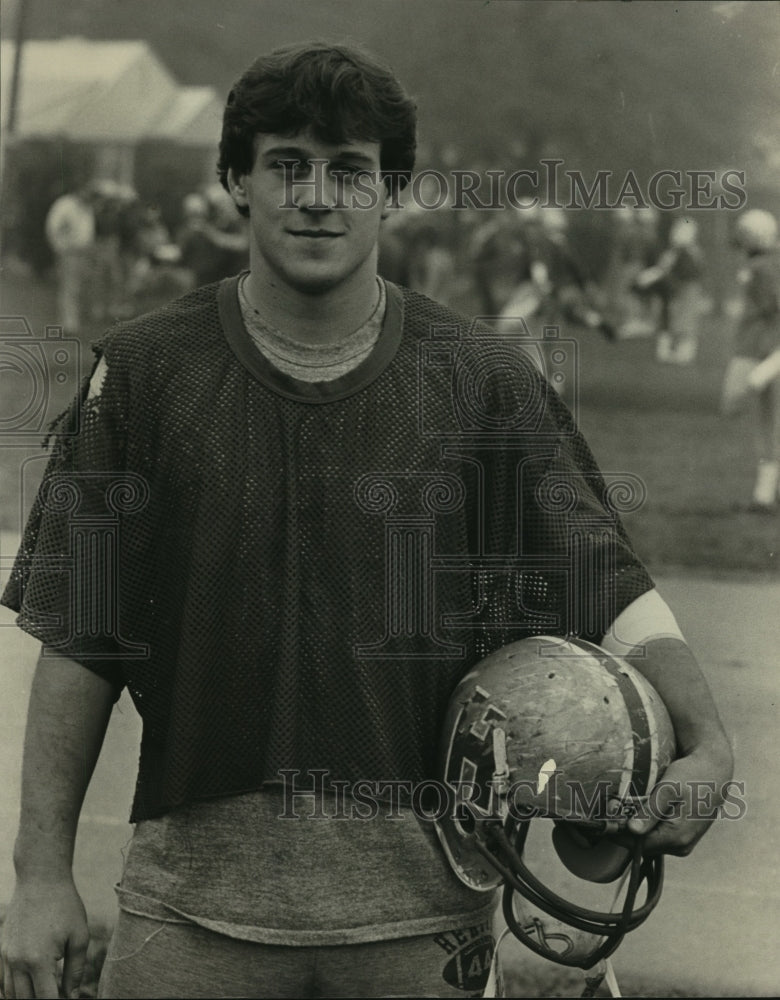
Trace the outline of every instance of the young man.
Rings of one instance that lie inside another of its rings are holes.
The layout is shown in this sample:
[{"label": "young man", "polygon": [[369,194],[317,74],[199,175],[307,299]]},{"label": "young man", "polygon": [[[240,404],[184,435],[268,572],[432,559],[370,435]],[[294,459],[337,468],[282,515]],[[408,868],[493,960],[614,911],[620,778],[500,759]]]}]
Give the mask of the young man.
[{"label": "young man", "polygon": [[[526,360],[503,351],[492,335],[426,298],[377,279],[377,243],[383,216],[414,166],[415,108],[390,73],[353,49],[312,44],[263,56],[238,81],[226,102],[219,175],[250,224],[250,271],[206,287],[108,334],[88,388],[60,423],[47,479],[38,497],[4,601],[45,645],[33,686],[25,755],[22,815],[15,853],[18,881],[3,932],[3,985],[6,996],[57,996],[56,961],[64,957],[63,990],[76,991],[87,941],[84,911],[69,874],[78,813],[114,701],[125,685],[143,718],[144,730],[132,820],[136,829],[119,890],[120,915],[101,979],[102,996],[459,996],[484,990],[492,949],[493,897],[467,888],[454,876],[414,792],[437,777],[436,746],[451,692],[471,664],[510,640],[551,630],[601,641],[610,629],[625,643],[647,642],[640,669],[657,685],[674,718],[681,755],[673,776],[726,781],[731,755],[705,682],[605,497],[604,482],[562,402]],[[686,853],[708,825],[683,812],[646,835],[648,850]],[[594,526],[609,536],[595,555],[571,528]],[[458,962],[477,942],[482,951],[470,967]],[[561,485],[573,498],[561,506]]]}]

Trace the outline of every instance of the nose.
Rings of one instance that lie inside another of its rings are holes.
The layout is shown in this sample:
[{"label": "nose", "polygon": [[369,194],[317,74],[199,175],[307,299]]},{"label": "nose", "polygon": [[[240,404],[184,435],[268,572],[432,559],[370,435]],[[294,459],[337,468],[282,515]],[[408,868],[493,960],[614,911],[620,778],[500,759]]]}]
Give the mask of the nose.
[{"label": "nose", "polygon": [[311,159],[296,170],[291,181],[293,205],[302,211],[314,213],[328,212],[339,207],[343,201],[342,192],[343,182],[328,170],[329,161],[322,159]]}]

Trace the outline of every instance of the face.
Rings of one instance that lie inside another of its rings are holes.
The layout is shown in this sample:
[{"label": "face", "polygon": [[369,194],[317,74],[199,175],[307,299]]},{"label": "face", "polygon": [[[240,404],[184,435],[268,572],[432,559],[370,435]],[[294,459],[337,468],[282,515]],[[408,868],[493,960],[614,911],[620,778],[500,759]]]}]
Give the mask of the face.
[{"label": "face", "polygon": [[256,141],[256,160],[250,173],[236,176],[232,170],[227,177],[235,204],[249,208],[252,272],[258,278],[306,294],[315,294],[373,279],[376,269],[376,248],[387,192],[379,178],[380,146],[377,142],[351,141],[339,144],[324,143],[305,131],[293,137],[261,133]]}]

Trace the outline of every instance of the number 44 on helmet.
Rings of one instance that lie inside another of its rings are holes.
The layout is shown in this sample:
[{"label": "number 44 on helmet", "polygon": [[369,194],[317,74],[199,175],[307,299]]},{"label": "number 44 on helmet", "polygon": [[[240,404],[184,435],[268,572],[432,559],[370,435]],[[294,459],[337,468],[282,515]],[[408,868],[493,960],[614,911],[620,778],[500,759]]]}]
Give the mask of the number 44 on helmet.
[{"label": "number 44 on helmet", "polygon": [[[447,787],[448,808],[436,811],[435,825],[450,864],[460,879],[471,888],[490,892],[503,884],[503,912],[509,930],[532,951],[560,964],[588,969],[614,952],[628,932],[639,926],[656,906],[662,890],[663,858],[642,856],[642,839],[626,832],[627,821],[648,805],[649,794],[675,755],[675,736],[669,715],[657,692],[640,673],[621,659],[586,641],[540,636],[512,643],[490,654],[462,679],[451,698],[440,750],[440,771]],[[564,877],[553,875],[556,889],[531,869],[529,832],[533,824],[544,833],[545,847]],[[597,885],[603,894],[611,883],[609,905],[591,902]]]}]

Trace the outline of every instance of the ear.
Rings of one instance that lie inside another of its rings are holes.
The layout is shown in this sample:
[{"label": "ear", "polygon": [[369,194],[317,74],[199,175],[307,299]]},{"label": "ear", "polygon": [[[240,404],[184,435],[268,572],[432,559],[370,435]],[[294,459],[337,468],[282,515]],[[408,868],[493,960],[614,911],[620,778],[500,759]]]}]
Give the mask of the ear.
[{"label": "ear", "polygon": [[402,177],[395,176],[390,172],[382,176],[382,184],[383,190],[381,219],[385,220],[397,214],[404,207],[401,202],[400,198],[403,191],[406,186],[406,182]]},{"label": "ear", "polygon": [[248,206],[248,199],[244,184],[244,175],[237,175],[233,168],[229,168],[227,175],[228,188],[233,199],[237,206],[247,208]]},{"label": "ear", "polygon": [[382,204],[381,219],[384,220],[388,219],[392,212],[395,206],[390,188],[389,182],[385,181],[382,185],[382,193],[381,198]]}]

